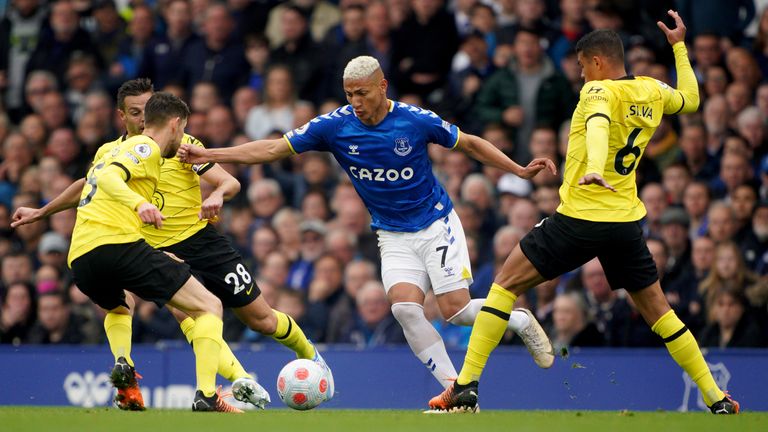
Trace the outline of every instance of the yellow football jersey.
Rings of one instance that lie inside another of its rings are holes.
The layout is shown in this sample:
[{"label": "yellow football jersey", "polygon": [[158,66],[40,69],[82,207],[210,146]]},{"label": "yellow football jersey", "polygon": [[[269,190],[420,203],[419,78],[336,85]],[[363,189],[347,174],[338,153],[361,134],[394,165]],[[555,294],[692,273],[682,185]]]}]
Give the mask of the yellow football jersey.
[{"label": "yellow football jersey", "polygon": [[[198,215],[200,211],[202,202],[199,177],[214,165],[210,163],[195,165],[183,163],[176,157],[161,160],[160,179],[151,201],[161,212],[165,218],[162,228],[157,228],[152,225],[142,226],[141,234],[151,246],[157,248],[170,246],[185,240],[205,227],[209,221],[199,219]],[[95,162],[126,139],[125,135],[100,147],[94,159]],[[182,140],[182,144],[190,144],[204,147],[200,141],[186,133]]]},{"label": "yellow football jersey", "polygon": [[[114,146],[107,152],[103,152],[99,160],[95,161],[88,173],[79,205],[68,258],[68,263],[99,246],[107,244],[116,244],[129,243],[142,239],[141,230],[142,223],[135,209],[142,201],[151,202],[160,173],[161,151],[157,143],[147,136],[139,135]],[[130,208],[121,201],[99,188],[99,175],[105,170],[113,170],[119,168],[122,179],[127,184],[129,197],[134,208]]]},{"label": "yellow football jersey", "polygon": [[[635,170],[651,137],[660,123],[663,114],[672,114],[696,111],[699,101],[697,84],[688,60],[684,44],[678,43],[674,47],[678,77],[678,90],[650,77],[628,77],[616,80],[589,81],[585,84],[580,93],[580,99],[572,118],[566,161],[560,193],[561,202],[557,212],[575,218],[599,222],[620,222],[637,221],[646,215],[646,209],[637,194]],[[611,191],[599,185],[578,185],[579,179],[590,172],[601,175],[617,192]],[[596,128],[589,133],[590,138],[588,143],[588,128]]]}]

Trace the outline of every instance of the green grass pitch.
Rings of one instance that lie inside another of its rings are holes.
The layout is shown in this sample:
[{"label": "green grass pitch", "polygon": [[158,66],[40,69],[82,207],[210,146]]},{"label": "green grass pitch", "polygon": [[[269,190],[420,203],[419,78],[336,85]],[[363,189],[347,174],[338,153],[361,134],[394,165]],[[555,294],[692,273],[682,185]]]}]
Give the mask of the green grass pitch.
[{"label": "green grass pitch", "polygon": [[477,414],[425,415],[418,411],[388,410],[319,410],[304,412],[284,410],[250,411],[243,415],[212,413],[196,413],[180,410],[151,410],[144,412],[123,412],[109,408],[0,407],[0,431],[6,432],[70,432],[96,431],[113,432],[165,432],[220,431],[341,432],[458,431],[475,432],[498,431],[512,432],[537,431],[554,432],[558,431],[581,432],[615,431],[620,432],[649,432],[674,431],[678,432],[735,431],[768,431],[768,413],[745,413],[735,416],[715,416],[705,413],[565,411],[484,411]]}]

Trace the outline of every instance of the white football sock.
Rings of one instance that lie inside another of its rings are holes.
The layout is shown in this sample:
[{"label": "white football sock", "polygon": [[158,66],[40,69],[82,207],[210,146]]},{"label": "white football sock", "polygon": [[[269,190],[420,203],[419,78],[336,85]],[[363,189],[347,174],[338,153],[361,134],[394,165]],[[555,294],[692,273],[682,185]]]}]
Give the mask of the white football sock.
[{"label": "white football sock", "polygon": [[393,314],[403,328],[406,339],[413,352],[428,369],[443,387],[447,388],[452,385],[458,375],[448,355],[442,338],[424,315],[423,308],[421,304],[410,302],[400,302],[392,305],[391,309]]},{"label": "white football sock", "polygon": [[[462,309],[453,316],[447,319],[447,321],[456,325],[467,326],[472,326],[486,299],[473,299]],[[527,314],[521,311],[514,310],[510,313],[510,317],[507,328],[517,333],[524,328],[530,323],[530,319]]]}]

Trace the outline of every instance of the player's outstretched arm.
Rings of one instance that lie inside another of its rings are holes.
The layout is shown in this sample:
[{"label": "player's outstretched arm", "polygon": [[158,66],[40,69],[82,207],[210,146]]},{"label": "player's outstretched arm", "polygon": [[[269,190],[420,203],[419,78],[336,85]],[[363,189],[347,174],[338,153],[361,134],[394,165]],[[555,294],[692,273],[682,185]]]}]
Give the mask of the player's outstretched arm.
[{"label": "player's outstretched arm", "polygon": [[553,175],[557,175],[557,170],[553,161],[545,158],[541,158],[535,159],[524,168],[512,160],[491,143],[484,139],[474,135],[461,133],[456,148],[462,151],[474,159],[486,165],[492,166],[517,175],[522,178],[532,178],[540,171],[548,168]]},{"label": "player's outstretched arm", "polygon": [[187,144],[183,144],[178,151],[178,155],[181,161],[186,163],[197,164],[209,162],[228,162],[235,163],[256,164],[272,162],[289,156],[293,154],[290,146],[284,138],[278,139],[252,141],[238,146],[226,148],[211,148],[207,149],[197,146]]},{"label": "player's outstretched arm", "polygon": [[680,96],[675,95],[674,99],[670,100],[665,106],[665,113],[691,113],[697,111],[700,101],[698,84],[689,60],[687,50],[684,42],[685,38],[686,28],[682,19],[676,11],[669,10],[667,14],[675,20],[675,29],[670,29],[661,21],[656,22],[658,26],[665,34],[668,41],[673,49],[678,80],[677,81],[677,90],[680,94]]},{"label": "player's outstretched arm", "polygon": [[12,220],[11,227],[15,228],[22,225],[33,223],[41,219],[70,208],[74,208],[78,205],[82,190],[86,180],[82,178],[74,182],[47,204],[40,209],[36,209],[25,207],[20,207],[14,213]]},{"label": "player's outstretched arm", "polygon": [[201,205],[201,210],[198,216],[201,219],[215,219],[218,215],[223,205],[223,202],[230,199],[241,190],[240,182],[232,176],[219,165],[214,165],[201,176],[202,179],[216,188]]}]

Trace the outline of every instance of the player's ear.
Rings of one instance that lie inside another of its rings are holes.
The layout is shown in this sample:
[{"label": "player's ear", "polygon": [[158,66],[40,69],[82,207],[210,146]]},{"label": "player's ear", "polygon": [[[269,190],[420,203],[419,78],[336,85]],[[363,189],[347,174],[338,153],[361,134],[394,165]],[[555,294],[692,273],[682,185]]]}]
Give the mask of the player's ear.
[{"label": "player's ear", "polygon": [[384,78],[382,78],[380,83],[379,86],[383,93],[386,95],[387,90],[388,86],[388,81]]}]

